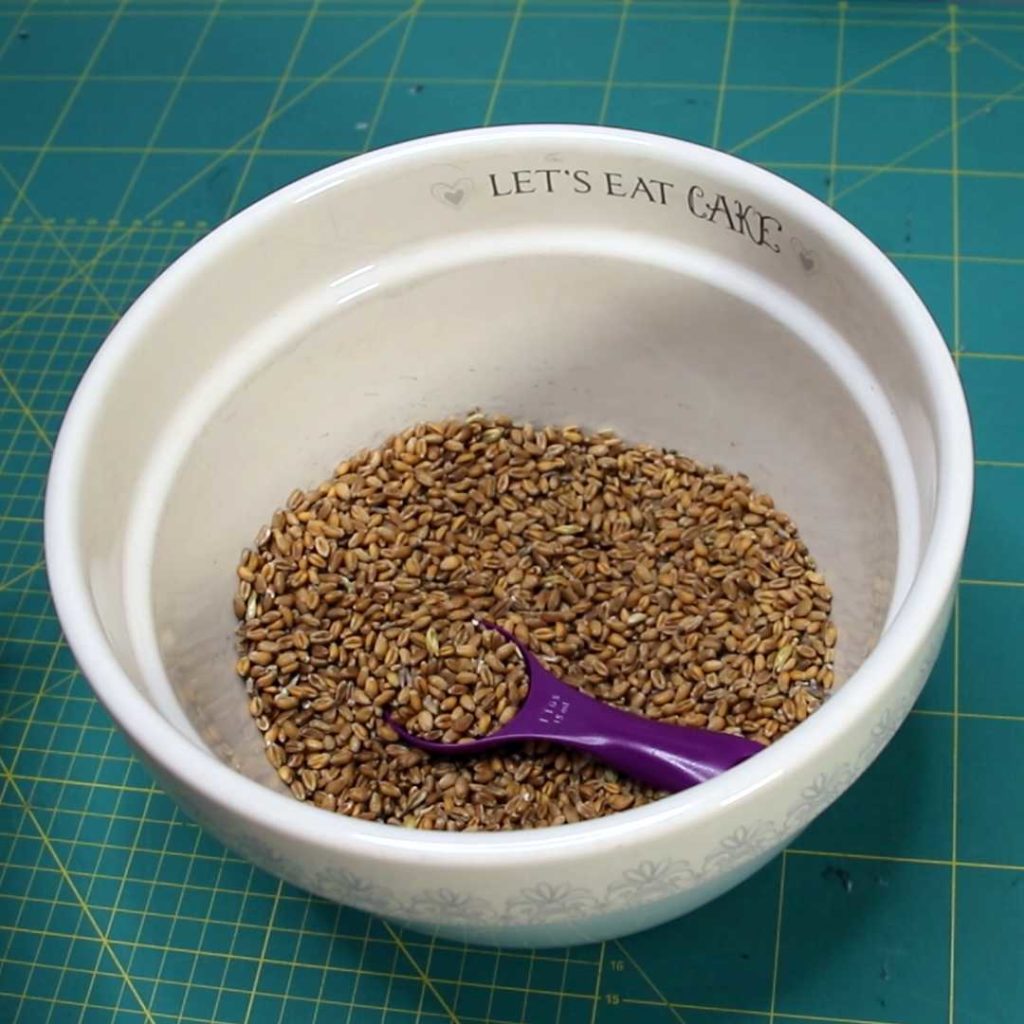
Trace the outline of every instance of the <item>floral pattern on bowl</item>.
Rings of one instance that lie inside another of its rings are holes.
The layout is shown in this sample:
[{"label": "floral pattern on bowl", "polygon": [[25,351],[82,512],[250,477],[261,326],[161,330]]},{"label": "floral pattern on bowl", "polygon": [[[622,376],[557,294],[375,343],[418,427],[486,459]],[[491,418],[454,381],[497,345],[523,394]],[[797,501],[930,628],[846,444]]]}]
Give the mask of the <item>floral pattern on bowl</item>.
[{"label": "floral pattern on bowl", "polygon": [[[289,862],[261,837],[241,830],[226,831],[221,823],[199,821],[246,858],[300,886],[336,902],[416,926],[442,920],[456,927],[481,925],[528,926],[560,921],[580,921],[676,897],[730,872],[736,872],[783,847],[850,786],[867,769],[894,734],[911,708],[905,701],[886,709],[871,729],[869,741],[852,761],[815,776],[780,820],[759,820],[735,828],[698,862],[681,859],[645,859],[625,869],[601,891],[566,881],[538,881],[500,902],[449,887],[427,888],[402,896],[390,886],[376,884],[343,867],[330,865],[308,873],[296,862]],[[201,819],[196,808],[176,794],[192,815]]]}]

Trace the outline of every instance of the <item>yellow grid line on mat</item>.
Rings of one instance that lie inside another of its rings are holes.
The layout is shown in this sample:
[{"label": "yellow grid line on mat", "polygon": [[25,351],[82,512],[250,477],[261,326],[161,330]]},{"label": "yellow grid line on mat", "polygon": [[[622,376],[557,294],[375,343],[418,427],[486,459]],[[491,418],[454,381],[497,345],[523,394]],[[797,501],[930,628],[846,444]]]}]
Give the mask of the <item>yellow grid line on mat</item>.
[{"label": "yellow grid line on mat", "polygon": [[614,945],[651,990],[658,1000],[655,1005],[660,1005],[667,1009],[677,1024],[687,1024],[679,1013],[678,1009],[653,980],[645,969],[633,955],[622,940],[614,940]]},{"label": "yellow grid line on mat", "polygon": [[606,78],[603,84],[601,105],[597,120],[599,124],[607,124],[608,113],[618,70],[622,46],[629,19],[631,4],[631,0],[623,0]]},{"label": "yellow grid line on mat", "polygon": [[828,171],[827,204],[834,207],[836,199],[836,180],[839,168],[839,161],[840,117],[843,94],[840,89],[844,73],[844,59],[846,15],[849,5],[847,0],[839,0],[838,6],[840,13],[837,34],[834,87],[835,91],[831,123],[831,133],[829,151],[830,156]]},{"label": "yellow grid line on mat", "polygon": [[48,447],[52,447],[52,443],[46,431],[41,424],[35,414],[26,403],[6,372],[0,367],[0,382],[7,391],[24,418],[38,436]]},{"label": "yellow grid line on mat", "polygon": [[[774,1016],[768,1011],[741,1009],[737,1007],[722,1007],[698,1003],[676,1002],[665,1004],[652,1000],[644,1000],[633,998],[624,998],[623,1003],[639,1006],[666,1006],[670,1010],[690,1010],[713,1014],[726,1014],[764,1019],[770,1023]],[[893,1022],[866,1018],[851,1018],[787,1012],[785,1016],[787,1021],[798,1021],[810,1024],[893,1024]]]},{"label": "yellow grid line on mat", "polygon": [[225,218],[230,217],[238,208],[244,188],[256,157],[260,150],[266,133],[286,87],[291,80],[291,74],[319,11],[320,0],[312,0],[305,18],[293,44],[285,67],[279,78],[269,103],[266,116],[258,127],[226,209]]},{"label": "yellow grid line on mat", "polygon": [[595,973],[593,1000],[590,1017],[589,1018],[589,1024],[596,1024],[603,984],[605,962],[607,950],[607,942],[601,942],[599,950],[599,955]]},{"label": "yellow grid line on mat", "polygon": [[741,0],[729,0],[729,11],[716,100],[714,124],[712,134],[711,145],[715,148],[719,148],[724,118],[726,99],[735,28]]},{"label": "yellow grid line on mat", "polygon": [[[952,700],[951,757],[952,767],[951,790],[951,824],[950,855],[953,865],[950,870],[950,906],[948,982],[948,1024],[955,1024],[958,876],[956,863],[958,858],[960,715],[961,598],[959,585],[954,595],[952,627]],[[950,123],[951,207],[953,355],[959,369],[961,348],[960,249],[959,129],[961,124],[958,95],[960,39],[957,23],[957,5],[950,3],[949,8],[949,27]]]},{"label": "yellow grid line on mat", "polygon": [[925,46],[935,42],[944,36],[948,31],[947,27],[943,26],[879,62],[840,85],[827,90],[814,99],[752,134],[729,149],[731,153],[738,154],[750,146],[827,102],[848,89],[853,85],[866,79],[891,66]]},{"label": "yellow grid line on mat", "polygon": [[403,59],[410,35],[422,5],[422,0],[414,0],[401,27],[398,43],[393,54],[389,69],[367,130],[361,152],[366,152],[374,145],[374,140],[394,85],[394,79]]},{"label": "yellow grid line on mat", "polygon": [[[19,572],[14,576],[9,578],[0,583],[0,592],[10,589],[19,583],[26,577],[32,574],[45,566],[45,560],[40,560]],[[9,521],[14,521],[17,517],[3,516],[4,520]],[[41,518],[31,520],[27,519],[23,521],[42,522]]]},{"label": "yellow grid line on mat", "polygon": [[768,1018],[769,1024],[774,1024],[777,1010],[778,995],[785,902],[785,887],[788,861],[791,850],[787,849],[782,852],[778,889],[770,988]]},{"label": "yellow grid line on mat", "polygon": [[[820,27],[836,24],[835,4],[816,12],[807,7],[789,8],[795,13],[787,14],[785,7],[759,3],[749,8],[743,19],[753,25],[766,24],[795,26],[804,25]],[[726,23],[729,13],[710,11],[687,11],[665,7],[658,10],[645,10],[637,14],[640,20],[670,23]],[[936,26],[938,18],[933,17],[908,18],[880,8],[878,18],[864,17],[864,8],[857,4],[855,24],[862,27],[927,29]],[[548,11],[538,8],[537,0],[533,0],[532,9],[526,14],[531,20],[564,19],[607,21],[616,19],[619,0],[605,4],[606,10],[572,11],[567,3],[560,10]],[[435,20],[471,19],[479,21],[498,20],[507,17],[507,9],[477,9],[452,3],[450,11],[432,7],[427,13]],[[294,18],[302,8],[259,8],[247,9],[228,6],[223,17],[242,20],[254,16],[265,18]],[[375,15],[400,9],[400,4],[396,2],[333,10],[328,7],[321,13],[324,18],[342,19],[357,16]],[[996,23],[984,21],[979,13],[973,13],[974,20],[964,20],[962,28],[979,30],[994,29],[1001,32],[1024,33],[1024,25],[1007,21]],[[34,15],[43,18],[108,18],[109,11],[68,8],[50,11],[38,10]],[[141,9],[137,6],[132,11],[133,17],[189,17],[196,15],[196,9],[172,7]],[[932,9],[939,15],[943,9],[936,3]]]},{"label": "yellow grid line on mat", "polygon": [[23,805],[25,817],[38,832],[41,844],[57,867],[64,884],[73,895],[82,914],[94,930],[105,952],[116,968],[125,986],[132,994],[142,1012],[147,1024],[156,1024],[132,979],[128,974],[106,935],[57,852],[47,832],[42,826],[31,806],[22,793],[18,784],[4,760],[0,757],[0,771],[11,790]]},{"label": "yellow grid line on mat", "polygon": [[482,123],[485,127],[492,123],[498,99],[515,42],[523,12],[525,0],[517,0],[509,25],[499,63],[492,83],[487,106],[482,119]]},{"label": "yellow grid line on mat", "polygon": [[[949,99],[949,89],[922,88],[916,89],[882,86],[862,85],[843,88],[844,95],[920,99]],[[692,91],[719,94],[720,83],[695,80],[657,80],[622,78],[616,84],[634,89],[657,90],[672,92]],[[503,83],[523,86],[574,89],[599,89],[605,83],[603,78],[539,78],[507,75]],[[729,81],[727,87],[728,93],[772,93],[803,94],[818,98],[823,87],[796,83],[775,83],[753,84]],[[198,84],[277,84],[279,76],[264,74],[189,73],[187,82]],[[407,84],[492,87],[495,79],[469,76],[452,77],[436,75],[398,76],[393,80],[396,85]],[[93,72],[88,81],[125,85],[175,83],[181,74],[119,74]],[[94,146],[82,144],[52,144],[49,152],[100,153],[136,152],[145,147],[113,144]],[[22,83],[73,82],[77,77],[69,74],[29,74],[0,72],[0,82]],[[383,75],[338,73],[334,80],[350,84],[382,84],[388,77]],[[160,151],[215,155],[223,151],[218,147],[167,146]],[[36,152],[42,143],[0,143],[0,152]],[[1000,98],[1002,93],[961,90],[959,98],[984,101]],[[319,76],[293,75],[290,80],[298,86],[318,82]],[[976,44],[989,47],[980,37],[971,37]],[[844,18],[836,24],[849,24],[848,19]],[[961,29],[961,39],[967,34]]]},{"label": "yellow grid line on mat", "polygon": [[16,19],[14,19],[9,30],[0,47],[0,61],[3,60],[12,44],[22,30],[26,19],[30,14],[33,4],[30,2],[24,6]]},{"label": "yellow grid line on mat", "polygon": [[498,950],[493,958],[490,979],[490,989],[488,993],[487,1004],[485,1011],[485,1017],[489,1019],[493,1017],[495,997],[497,993],[494,987],[500,972],[504,951]]},{"label": "yellow grid line on mat", "polygon": [[422,983],[424,991],[429,991],[452,1024],[459,1024],[459,1021],[450,1005],[440,992],[433,980],[420,966],[418,962],[412,954],[399,933],[390,923],[384,922],[385,929],[399,950],[416,973]]}]

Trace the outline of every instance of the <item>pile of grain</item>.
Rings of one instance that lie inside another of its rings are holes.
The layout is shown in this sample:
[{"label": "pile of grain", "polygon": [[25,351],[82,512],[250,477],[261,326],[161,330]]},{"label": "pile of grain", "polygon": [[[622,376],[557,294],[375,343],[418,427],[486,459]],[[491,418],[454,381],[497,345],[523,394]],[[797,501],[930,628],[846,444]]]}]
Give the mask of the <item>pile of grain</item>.
[{"label": "pile of grain", "polygon": [[767,745],[814,712],[832,687],[835,630],[829,620],[831,594],[790,519],[740,476],[706,468],[681,455],[570,427],[537,428],[477,413],[464,420],[418,425],[338,466],[333,477],[309,492],[296,491],[240,559],[235,603],[242,677],[271,762],[296,797],[356,817],[427,829],[472,830],[533,827],[587,819],[648,802],[660,794],[580,755],[541,747],[447,761],[408,748],[384,721],[391,714],[421,734],[448,740],[484,735],[509,719],[526,695],[526,679],[514,646],[472,624],[474,616],[504,626],[568,682],[606,701],[662,721],[745,734]]}]

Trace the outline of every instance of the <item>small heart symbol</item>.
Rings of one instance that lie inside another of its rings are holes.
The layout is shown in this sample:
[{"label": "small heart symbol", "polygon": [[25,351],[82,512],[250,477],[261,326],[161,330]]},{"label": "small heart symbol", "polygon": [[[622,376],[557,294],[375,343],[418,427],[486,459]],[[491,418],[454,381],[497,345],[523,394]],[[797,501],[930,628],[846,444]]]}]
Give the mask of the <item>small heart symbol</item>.
[{"label": "small heart symbol", "polygon": [[443,182],[434,183],[431,187],[431,193],[433,197],[444,204],[456,209],[460,208],[467,200],[473,188],[472,180],[464,178],[453,183]]},{"label": "small heart symbol", "polygon": [[806,272],[812,273],[817,270],[818,264],[817,255],[815,251],[806,248],[800,239],[793,237],[790,243],[796,252],[801,265]]}]

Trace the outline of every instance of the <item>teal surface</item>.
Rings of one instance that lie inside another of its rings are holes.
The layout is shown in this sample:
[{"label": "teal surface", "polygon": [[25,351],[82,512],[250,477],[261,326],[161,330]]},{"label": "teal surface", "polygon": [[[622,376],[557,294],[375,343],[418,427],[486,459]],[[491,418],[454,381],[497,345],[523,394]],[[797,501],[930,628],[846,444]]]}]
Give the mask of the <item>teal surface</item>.
[{"label": "teal surface", "polygon": [[[37,0],[26,5],[0,0],[0,1022],[262,1022],[568,1024],[1019,1024],[1024,1018],[1024,687],[1019,642],[1024,606],[1024,8],[930,3],[514,0]],[[428,132],[487,123],[555,119],[623,124],[714,144],[768,166],[837,207],[887,251],[918,288],[943,328],[969,393],[978,440],[978,504],[952,631],[924,698],[874,768],[783,856],[717,903],[680,922],[616,943],[564,951],[501,953],[430,941],[308,896],[242,863],[186,819],[152,783],[76,671],[53,614],[41,557],[42,492],[53,441],[72,388],[118,315],[165,265],[225,217],[282,183],[350,154]]]}]

